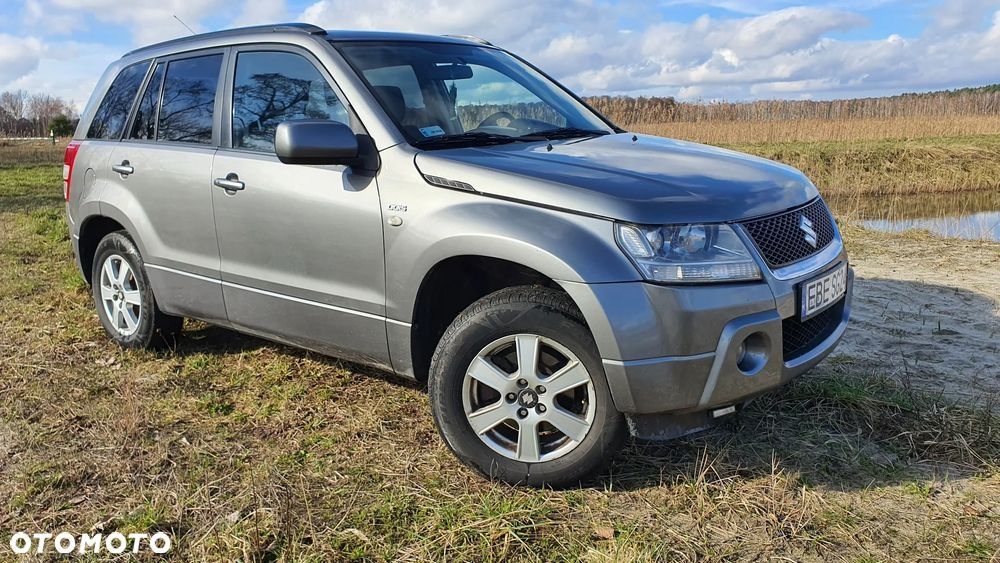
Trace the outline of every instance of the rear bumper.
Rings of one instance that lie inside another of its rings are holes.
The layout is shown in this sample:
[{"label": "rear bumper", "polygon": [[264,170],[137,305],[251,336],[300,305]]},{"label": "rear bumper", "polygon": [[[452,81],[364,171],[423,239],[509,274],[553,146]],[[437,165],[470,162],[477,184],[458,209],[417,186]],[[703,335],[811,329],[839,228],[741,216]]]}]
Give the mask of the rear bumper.
[{"label": "rear bumper", "polygon": [[[822,329],[806,345],[786,355],[784,330],[796,328],[797,287],[801,282],[824,273],[847,261],[843,252],[837,259],[799,279],[779,280],[769,277],[760,283],[693,287],[662,286],[642,283],[608,284],[566,288],[581,307],[598,343],[609,385],[618,411],[632,415],[695,413],[740,403],[778,387],[812,368],[834,350],[846,330],[851,310],[854,274],[849,270],[846,296],[829,310]],[[747,345],[755,353],[741,364],[741,344]]]},{"label": "rear bumper", "polygon": [[66,217],[75,263],[79,272],[84,279],[88,279],[90,272],[85,272],[80,257],[80,240],[77,228],[71,210],[70,203],[66,202]]}]

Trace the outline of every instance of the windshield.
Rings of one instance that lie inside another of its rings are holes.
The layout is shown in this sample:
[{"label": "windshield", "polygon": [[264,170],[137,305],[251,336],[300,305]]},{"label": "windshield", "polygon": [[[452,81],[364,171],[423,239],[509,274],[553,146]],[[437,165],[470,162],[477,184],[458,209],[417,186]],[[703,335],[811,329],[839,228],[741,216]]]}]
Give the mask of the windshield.
[{"label": "windshield", "polygon": [[605,121],[551,81],[514,57],[498,49],[471,45],[419,42],[343,42],[334,44],[355,69],[361,74],[384,109],[412,144],[426,149],[463,144],[487,144],[604,135],[614,131]]}]

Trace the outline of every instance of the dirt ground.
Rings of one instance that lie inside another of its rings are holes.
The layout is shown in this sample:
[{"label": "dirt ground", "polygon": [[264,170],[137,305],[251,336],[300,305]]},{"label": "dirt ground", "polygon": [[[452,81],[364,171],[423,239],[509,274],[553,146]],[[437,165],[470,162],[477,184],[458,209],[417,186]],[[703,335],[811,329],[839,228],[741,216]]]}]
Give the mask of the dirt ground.
[{"label": "dirt ground", "polygon": [[886,235],[852,228],[847,239],[874,238],[873,243],[851,245],[851,257],[857,278],[851,325],[837,354],[879,367],[905,385],[913,385],[931,393],[939,392],[966,402],[985,404],[1000,398],[1000,244],[996,243],[937,238],[920,234]]}]

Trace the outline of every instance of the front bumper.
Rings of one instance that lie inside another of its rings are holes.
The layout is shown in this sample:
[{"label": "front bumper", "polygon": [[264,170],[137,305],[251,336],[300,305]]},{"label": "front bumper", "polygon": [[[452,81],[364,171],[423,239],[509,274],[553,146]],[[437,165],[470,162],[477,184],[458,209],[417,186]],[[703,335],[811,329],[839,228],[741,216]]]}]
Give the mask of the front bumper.
[{"label": "front bumper", "polygon": [[[797,288],[800,283],[829,271],[847,261],[844,251],[826,265],[797,278],[782,280],[765,273],[765,282],[711,286],[665,286],[638,282],[615,284],[571,284],[565,287],[581,308],[598,343],[611,392],[618,411],[632,415],[694,413],[737,404],[775,388],[812,368],[833,351],[845,332],[850,315],[854,275],[849,269],[846,296],[829,310],[827,329],[817,334],[806,350],[786,359],[783,343],[785,326],[789,328],[797,312]],[[757,361],[738,366],[741,345],[749,336]]]}]

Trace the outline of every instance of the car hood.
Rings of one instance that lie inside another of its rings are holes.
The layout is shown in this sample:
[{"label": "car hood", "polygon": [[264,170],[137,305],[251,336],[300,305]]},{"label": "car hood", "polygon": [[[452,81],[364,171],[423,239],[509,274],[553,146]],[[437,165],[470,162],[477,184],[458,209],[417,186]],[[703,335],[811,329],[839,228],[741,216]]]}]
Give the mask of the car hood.
[{"label": "car hood", "polygon": [[736,152],[693,143],[642,135],[617,134],[569,141],[518,143],[497,146],[461,148],[419,152],[414,161],[422,174],[467,183],[479,193],[575,212],[638,223],[722,222],[775,213],[806,203],[818,195],[816,188],[802,173],[786,165]]}]

